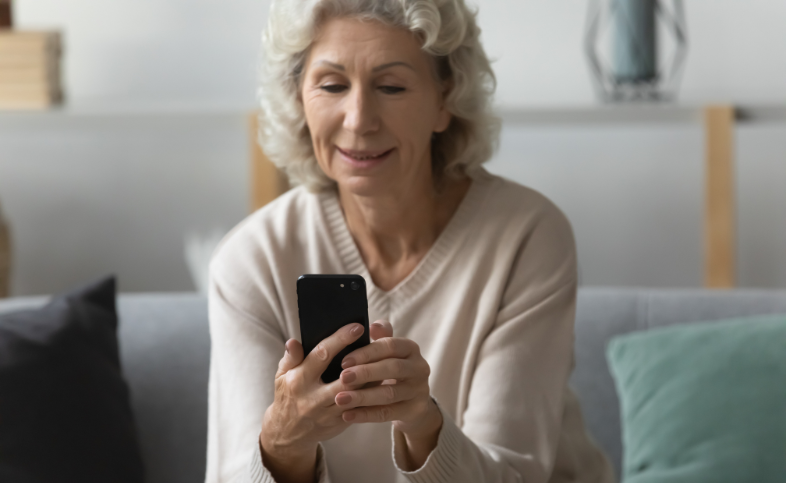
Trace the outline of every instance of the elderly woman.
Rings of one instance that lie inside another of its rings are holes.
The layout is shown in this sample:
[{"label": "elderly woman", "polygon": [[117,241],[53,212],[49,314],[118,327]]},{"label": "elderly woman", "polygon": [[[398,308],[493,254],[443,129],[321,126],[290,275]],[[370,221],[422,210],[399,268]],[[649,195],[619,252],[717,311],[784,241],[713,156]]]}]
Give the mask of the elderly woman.
[{"label": "elderly woman", "polygon": [[[207,481],[348,482],[611,482],[610,465],[585,434],[578,404],[566,384],[571,370],[576,289],[576,258],[571,229],[564,215],[538,192],[487,173],[480,165],[491,157],[499,126],[489,109],[495,80],[480,42],[474,14],[459,0],[278,0],[273,3],[264,42],[262,145],[269,156],[300,186],[248,217],[224,239],[211,261],[210,318],[212,340]],[[364,327],[350,323],[305,355],[300,343],[296,279],[303,273],[354,273],[367,280],[371,344],[344,357],[340,380],[326,384],[319,377],[333,356],[361,336]]]}]

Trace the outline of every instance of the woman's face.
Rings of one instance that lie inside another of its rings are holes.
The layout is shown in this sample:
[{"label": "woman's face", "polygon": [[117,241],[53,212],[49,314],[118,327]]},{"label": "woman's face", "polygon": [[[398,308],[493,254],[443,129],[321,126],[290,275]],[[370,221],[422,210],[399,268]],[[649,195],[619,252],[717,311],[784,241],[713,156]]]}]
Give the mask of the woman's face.
[{"label": "woman's face", "polygon": [[307,57],[302,82],[301,95],[317,161],[326,175],[337,182],[341,188],[362,196],[401,194],[424,183],[431,183],[431,167],[430,144],[432,133],[445,131],[450,121],[450,115],[443,106],[442,89],[434,77],[431,59],[421,49],[416,37],[406,30],[390,27],[375,21],[362,21],[351,18],[335,18],[325,22]]}]

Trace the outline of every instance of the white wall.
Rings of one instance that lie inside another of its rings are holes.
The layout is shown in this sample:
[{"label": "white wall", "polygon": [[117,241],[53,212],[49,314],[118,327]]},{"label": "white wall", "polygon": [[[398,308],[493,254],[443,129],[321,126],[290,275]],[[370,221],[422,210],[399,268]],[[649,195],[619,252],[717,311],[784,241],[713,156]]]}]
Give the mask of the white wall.
[{"label": "white wall", "polygon": [[[700,286],[703,282],[703,133],[699,125],[681,124],[554,127],[509,126],[504,130],[501,151],[489,166],[491,170],[538,189],[557,203],[573,223],[579,255],[580,282],[587,285]],[[786,139],[786,124],[743,124],[736,131],[737,152],[736,183],[738,229],[738,284],[743,287],[786,287]]]},{"label": "white wall", "polygon": [[[255,67],[261,30],[267,20],[268,0],[15,0],[19,27],[57,26],[64,29],[66,37],[66,83],[73,102],[162,103],[191,103],[245,107],[254,104]],[[587,0],[483,0],[470,3],[477,5],[486,49],[492,59],[499,79],[498,102],[506,106],[581,104],[594,102],[582,46]],[[786,51],[783,47],[783,26],[786,22],[786,3],[770,0],[690,0],[685,2],[688,30],[689,50],[680,99],[687,103],[712,101],[769,102],[786,99]]]},{"label": "white wall", "polygon": [[246,118],[243,113],[183,114],[92,114],[76,115],[58,114],[0,116],[0,201],[12,228],[14,250],[12,288],[14,295],[50,293],[107,273],[117,273],[122,291],[192,290],[193,286],[183,258],[184,237],[190,233],[207,234],[216,229],[228,229],[242,219],[248,211]]},{"label": "white wall", "polygon": [[[66,33],[65,81],[72,111],[50,114],[0,115],[0,201],[13,226],[15,250],[14,294],[48,293],[106,272],[119,273],[121,290],[187,290],[192,287],[183,259],[183,235],[235,225],[248,211],[246,111],[254,106],[255,72],[260,30],[266,21],[267,2],[191,0],[15,0],[19,27],[60,26]],[[698,286],[701,282],[702,133],[699,126],[684,124],[629,125],[505,126],[500,153],[488,168],[543,191],[561,206],[573,223],[578,243],[582,284],[598,285]],[[487,50],[496,60],[499,105],[513,107],[593,104],[594,100],[581,46],[586,2],[544,0],[480,1],[479,17]],[[786,50],[782,49],[782,25],[786,23],[786,3],[768,1],[694,0],[686,2],[690,47],[680,98],[685,103],[723,102],[780,103],[786,98]],[[753,124],[737,129],[740,285],[786,288],[786,124]]]}]

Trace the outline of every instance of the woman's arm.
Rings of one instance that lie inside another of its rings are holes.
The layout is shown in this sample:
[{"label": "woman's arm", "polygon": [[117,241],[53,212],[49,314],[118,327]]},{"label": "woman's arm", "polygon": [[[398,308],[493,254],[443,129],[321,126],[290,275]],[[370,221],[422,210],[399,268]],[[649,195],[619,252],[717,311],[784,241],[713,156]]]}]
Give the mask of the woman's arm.
[{"label": "woman's arm", "polygon": [[[237,266],[236,259],[219,255],[212,261],[209,294],[209,313],[211,337],[211,358],[209,391],[207,483],[214,483],[234,481],[276,482],[266,463],[270,463],[279,476],[286,475],[286,464],[274,459],[280,455],[264,457],[260,438],[263,425],[263,416],[275,400],[275,380],[280,364],[288,360],[285,354],[286,328],[277,323],[281,319],[272,279],[266,283],[252,283],[246,267]],[[329,481],[323,450],[315,444],[306,469],[303,461],[298,461],[298,473],[291,476],[301,478],[304,471],[322,483]]]},{"label": "woman's arm", "polygon": [[315,478],[319,442],[334,438],[350,425],[342,419],[342,410],[333,403],[340,389],[355,388],[339,381],[323,384],[321,377],[334,357],[348,345],[356,341],[363,333],[363,325],[353,322],[341,328],[318,344],[309,354],[304,355],[302,344],[294,339],[287,340],[286,353],[280,362],[274,381],[275,390],[274,401],[265,412],[259,440],[265,466],[279,483],[311,483]]},{"label": "woman's arm", "polygon": [[[576,261],[571,229],[560,212],[541,217],[539,224],[524,240],[515,258],[495,323],[480,347],[465,410],[458,425],[443,411],[443,422],[437,445],[424,464],[415,471],[406,471],[410,448],[404,435],[394,430],[394,455],[396,463],[404,475],[414,482],[510,482],[543,483],[560,479],[552,479],[558,454],[567,395],[567,381],[572,368],[573,332],[576,295]],[[599,475],[574,475],[582,481],[591,481]],[[583,433],[578,426],[579,447],[583,447]],[[599,461],[594,467],[604,467]]]},{"label": "woman's arm", "polygon": [[259,467],[263,470],[258,440],[264,411],[273,401],[273,381],[286,339],[283,329],[276,324],[274,301],[269,300],[271,294],[253,293],[255,286],[249,283],[243,292],[235,283],[242,284],[245,278],[239,270],[234,277],[226,275],[238,269],[220,255],[211,264],[211,273],[208,302],[211,338],[211,352],[208,415],[207,483],[225,483],[249,473],[249,463],[259,454]]},{"label": "woman's arm", "polygon": [[[454,469],[454,473],[442,481],[467,482],[471,481],[545,483],[553,471],[561,429],[566,385],[571,366],[572,332],[572,314],[575,295],[575,283],[569,283],[523,314],[496,327],[483,344],[475,372],[461,429],[446,415],[438,448],[426,465],[410,476],[413,481],[428,481],[428,475],[441,467]],[[564,312],[556,307],[565,304]]]}]

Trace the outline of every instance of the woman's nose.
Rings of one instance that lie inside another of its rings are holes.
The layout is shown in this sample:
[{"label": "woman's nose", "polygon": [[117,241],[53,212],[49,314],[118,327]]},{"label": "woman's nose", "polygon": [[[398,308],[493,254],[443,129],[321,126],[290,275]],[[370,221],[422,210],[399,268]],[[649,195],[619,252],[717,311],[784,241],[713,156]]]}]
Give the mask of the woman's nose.
[{"label": "woman's nose", "polygon": [[379,118],[376,105],[372,93],[363,88],[356,88],[351,90],[345,104],[344,128],[356,135],[364,135],[376,131],[379,127]]}]

